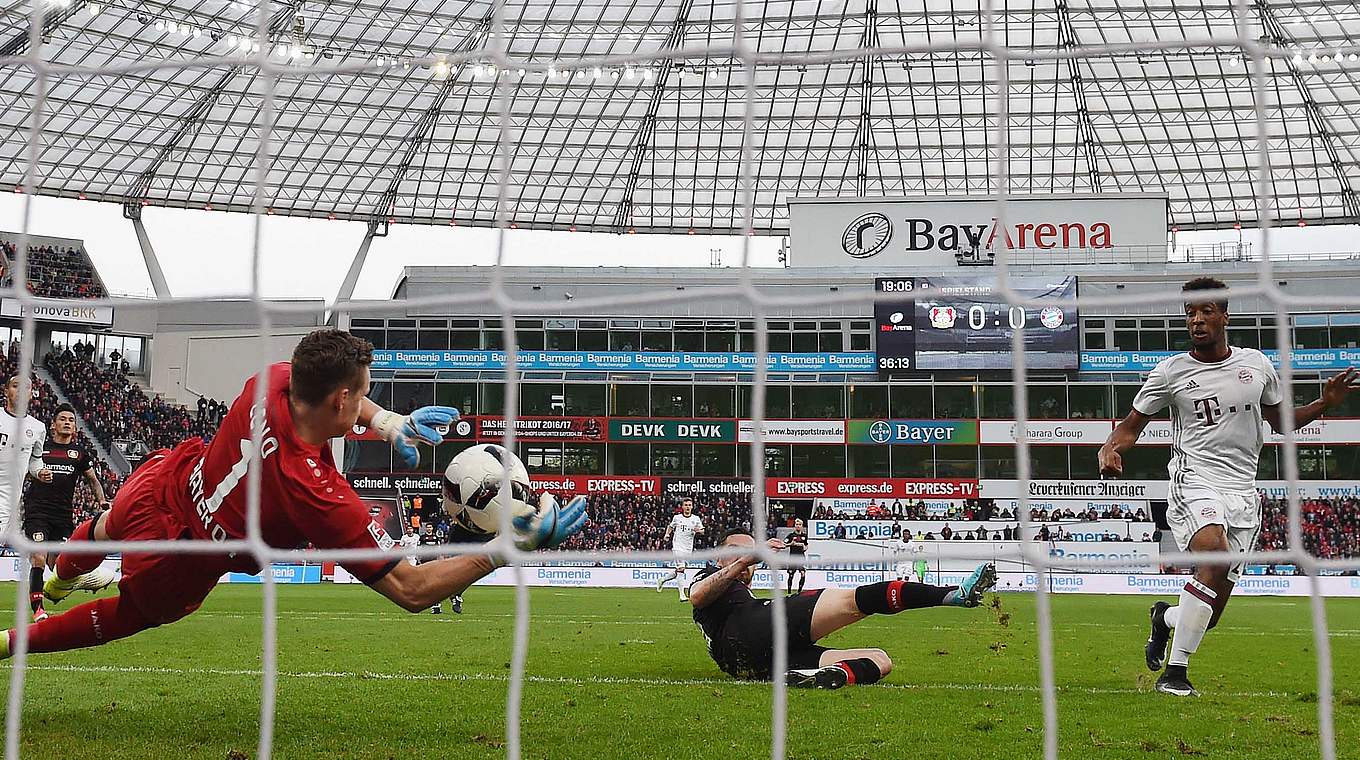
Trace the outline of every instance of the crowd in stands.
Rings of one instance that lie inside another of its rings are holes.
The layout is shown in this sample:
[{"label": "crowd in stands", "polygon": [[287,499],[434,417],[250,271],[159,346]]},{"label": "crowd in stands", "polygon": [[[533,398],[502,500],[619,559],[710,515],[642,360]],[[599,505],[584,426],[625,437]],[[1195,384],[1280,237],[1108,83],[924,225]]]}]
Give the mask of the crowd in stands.
[{"label": "crowd in stands", "polygon": [[[951,506],[943,512],[930,512],[924,501],[909,502],[872,502],[864,512],[836,511],[824,506],[814,509],[812,519],[843,521],[868,520],[988,520],[1018,520],[1015,509],[1002,509],[997,507],[993,499],[966,500],[960,505]],[[1085,511],[1075,511],[1070,508],[1052,510],[1035,508],[1030,510],[1030,520],[1037,522],[1043,521],[1117,519],[1145,522],[1152,521],[1146,510],[1141,508],[1133,512],[1115,505],[1102,510],[1092,508]]]},{"label": "crowd in stands", "polygon": [[98,365],[93,360],[93,350],[78,344],[72,348],[56,347],[46,356],[44,365],[105,447],[112,447],[113,439],[128,438],[143,441],[150,450],[172,447],[187,438],[198,436],[210,439],[217,429],[220,416],[201,413],[196,416],[183,406],[147,395],[140,386],[130,381],[120,367]]},{"label": "crowd in stands", "polygon": [[[39,296],[54,298],[87,299],[104,297],[108,294],[101,284],[87,255],[79,249],[42,245],[28,247],[28,271],[27,282],[29,291]],[[17,247],[14,241],[0,241],[0,249],[3,253],[3,258],[0,262],[0,283],[5,287],[12,287]]]},{"label": "crowd in stands", "polygon": [[[1314,556],[1327,559],[1360,557],[1360,500],[1352,499],[1334,500],[1307,499],[1300,504],[1303,521],[1302,537],[1304,546]],[[1262,525],[1258,548],[1267,551],[1285,550],[1289,548],[1288,529],[1288,501],[1281,499],[1265,499],[1262,506]]]},{"label": "crowd in stands", "polygon": [[[669,551],[671,546],[663,544],[664,534],[673,517],[680,510],[678,497],[641,496],[631,494],[611,495],[592,495],[589,508],[590,520],[585,529],[562,547],[574,551]],[[704,533],[696,539],[696,549],[711,547],[725,531],[739,527],[749,529],[751,525],[751,503],[749,495],[695,498],[695,513],[703,519]]]}]

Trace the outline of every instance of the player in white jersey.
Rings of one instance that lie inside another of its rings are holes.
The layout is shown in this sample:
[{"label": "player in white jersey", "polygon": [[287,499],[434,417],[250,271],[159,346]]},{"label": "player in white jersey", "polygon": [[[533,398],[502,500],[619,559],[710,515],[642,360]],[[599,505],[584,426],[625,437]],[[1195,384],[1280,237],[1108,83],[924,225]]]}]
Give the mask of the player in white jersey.
[{"label": "player in white jersey", "polygon": [[679,596],[682,601],[688,599],[686,577],[687,563],[683,556],[693,553],[696,537],[705,531],[701,518],[694,514],[693,500],[687,497],[681,501],[681,513],[674,515],[662,539],[672,541],[672,551],[679,555],[672,574],[658,580],[657,591],[661,591],[668,581],[678,579]]},{"label": "player in white jersey", "polygon": [[911,579],[913,568],[913,562],[916,545],[912,538],[910,530],[903,530],[899,537],[890,542],[894,553],[896,579],[900,581],[907,581]]},{"label": "player in white jersey", "polygon": [[[413,548],[419,545],[420,539],[413,526],[407,525],[404,533],[399,542],[400,546],[405,549]],[[419,564],[417,555],[412,554],[406,556],[406,560],[410,565],[415,566]]]},{"label": "player in white jersey", "polygon": [[[44,482],[50,482],[54,476],[44,465],[43,458],[47,428],[41,421],[31,416],[15,417],[21,388],[21,377],[15,375],[6,379],[4,386],[5,409],[0,410],[0,536],[8,528],[11,518],[19,514],[18,503],[27,477],[33,477]],[[23,388],[32,387],[24,383]]]},{"label": "player in white jersey", "polygon": [[[1167,522],[1181,551],[1239,553],[1252,551],[1260,526],[1260,500],[1254,486],[1263,439],[1263,420],[1278,432],[1282,427],[1280,406],[1286,396],[1274,366],[1259,350],[1228,346],[1226,332],[1229,316],[1224,283],[1211,278],[1197,278],[1184,285],[1186,322],[1192,345],[1191,351],[1166,358],[1155,367],[1133,401],[1131,413],[1117,425],[1098,454],[1101,475],[1119,477],[1123,471],[1121,455],[1133,446],[1152,416],[1169,407],[1173,432]],[[1145,650],[1146,664],[1156,672],[1166,659],[1166,669],[1156,682],[1157,691],[1178,696],[1198,695],[1187,677],[1188,657],[1196,651],[1206,631],[1218,623],[1244,563],[1230,561],[1201,563],[1181,591],[1177,607],[1159,601],[1151,610],[1151,631]],[[1352,367],[1327,380],[1321,398],[1294,410],[1294,428],[1300,429],[1343,401],[1360,376]]]}]

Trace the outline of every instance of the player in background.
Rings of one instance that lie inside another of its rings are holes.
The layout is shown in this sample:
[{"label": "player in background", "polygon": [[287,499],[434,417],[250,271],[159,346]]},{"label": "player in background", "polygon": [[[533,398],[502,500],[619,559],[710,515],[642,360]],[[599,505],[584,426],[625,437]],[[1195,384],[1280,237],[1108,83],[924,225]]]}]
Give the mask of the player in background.
[{"label": "player in background", "polygon": [[[108,508],[108,501],[89,453],[76,442],[76,425],[74,408],[64,402],[56,409],[42,453],[43,466],[53,475],[49,481],[36,480],[30,485],[23,501],[22,525],[25,535],[34,542],[62,542],[68,539],[75,527],[74,495],[78,480],[84,479],[95,497],[99,513]],[[35,623],[47,617],[43,604],[44,569],[55,563],[56,554],[38,551],[30,555],[30,600]],[[96,591],[110,585],[115,577],[112,571],[95,567],[83,581],[80,588]]]},{"label": "player in background", "polygon": [[[433,524],[427,524],[424,532],[419,536],[418,543],[422,546],[429,546],[442,545],[444,542],[436,532]],[[462,614],[462,599],[461,594],[455,594],[448,597],[454,614]],[[432,614],[442,614],[442,601],[437,601],[430,609]],[[436,557],[423,556],[416,559],[416,564],[420,564],[435,561]]]},{"label": "player in background", "polygon": [[[882,649],[833,650],[815,644],[821,638],[875,614],[894,614],[909,609],[938,606],[978,607],[983,593],[996,584],[995,565],[988,563],[979,566],[959,587],[940,587],[893,580],[849,589],[823,589],[804,592],[785,599],[785,621],[788,636],[787,683],[793,687],[835,689],[850,684],[873,684],[889,673],[894,663]],[[705,636],[710,656],[724,672],[741,679],[766,680],[772,679],[774,620],[771,600],[756,600],[749,587],[756,567],[761,561],[757,555],[725,557],[701,571],[689,592],[694,619]],[[753,550],[757,543],[750,533],[735,529],[723,535],[717,545]],[[766,543],[775,552],[785,548],[779,539],[771,539]]]},{"label": "player in background", "polygon": [[914,560],[913,551],[915,547],[909,531],[904,530],[900,535],[891,542],[895,560],[896,579],[903,582],[912,578]]},{"label": "player in background", "polygon": [[[1196,278],[1182,286],[1187,299],[1184,308],[1192,349],[1159,361],[1133,401],[1129,415],[1117,425],[1099,452],[1099,468],[1103,476],[1119,477],[1123,474],[1122,454],[1134,446],[1151,417],[1163,409],[1170,408],[1173,433],[1167,520],[1180,551],[1241,553],[1253,550],[1260,527],[1260,498],[1254,487],[1263,440],[1263,420],[1278,433],[1282,428],[1280,404],[1289,396],[1270,360],[1253,348],[1229,347],[1226,333],[1229,317],[1226,284],[1211,278]],[[1158,691],[1177,696],[1198,695],[1188,678],[1188,663],[1207,631],[1218,623],[1244,564],[1226,555],[1223,561],[1199,562],[1191,579],[1182,587],[1176,607],[1160,601],[1151,608],[1151,632],[1145,647],[1145,662],[1153,672],[1167,666],[1155,685]],[[1360,377],[1352,367],[1327,380],[1321,398],[1294,410],[1294,429],[1301,428],[1343,402]]]},{"label": "player in background", "polygon": [[[801,559],[805,558],[808,545],[808,536],[803,519],[799,518],[795,520],[793,532],[789,534],[787,542],[788,550],[792,558]],[[792,595],[794,578],[798,575],[798,593],[803,593],[806,581],[806,568],[802,566],[789,568],[787,592]]]},{"label": "player in background", "polygon": [[674,515],[663,536],[663,541],[671,541],[672,550],[678,557],[671,575],[658,580],[657,591],[661,592],[666,582],[677,579],[680,601],[688,600],[687,591],[686,574],[688,569],[685,555],[693,554],[696,536],[703,534],[704,530],[701,517],[694,514],[693,499],[686,497],[681,500],[681,512]]},{"label": "player in background", "polygon": [[[408,524],[404,528],[404,533],[398,543],[405,549],[415,548],[420,542],[420,538],[412,525]],[[409,564],[413,566],[419,564],[418,556],[409,553],[406,557]]]},{"label": "player in background", "polygon": [[[395,544],[335,466],[330,441],[362,423],[390,443],[410,468],[419,464],[416,440],[433,443],[443,439],[434,427],[450,424],[458,411],[444,407],[422,407],[405,416],[383,409],[368,399],[372,344],[340,330],[319,329],[301,339],[288,362],[276,363],[248,381],[209,444],[197,437],[152,454],[119,490],[109,511],[79,525],[57,560],[55,576],[46,583],[47,598],[59,600],[70,594],[73,581],[103,561],[102,541],[176,540],[223,541],[246,537],[248,473],[258,467],[260,537],[273,548],[299,548],[311,544],[320,549],[346,548],[391,550]],[[231,571],[255,573],[261,570],[249,553],[185,554],[124,551],[119,595],[97,599],[27,628],[29,651],[50,652],[100,645],[180,619],[197,610],[223,573]],[[355,577],[408,611],[419,612],[495,570],[494,557],[467,555],[411,566],[398,556],[340,562]],[[525,550],[557,546],[585,526],[584,498],[561,507],[547,499],[513,522],[513,533],[496,538]],[[13,629],[0,638],[3,657],[12,653],[16,638]],[[257,382],[266,381],[262,405],[255,405]],[[262,439],[257,449],[253,433],[257,425]]]},{"label": "player in background", "polygon": [[30,384],[22,384],[18,374],[7,377],[4,386],[4,408],[0,413],[0,537],[8,529],[11,517],[17,514],[20,496],[27,478],[31,477],[39,482],[51,482],[53,473],[45,467],[43,457],[46,430],[41,420],[26,414],[22,417],[16,417],[21,388],[31,388]]},{"label": "player in background", "polygon": [[[922,541],[917,539],[912,539],[909,544],[909,549],[910,553],[913,558],[913,567],[918,583],[926,583],[926,577],[928,570],[928,563],[925,556],[926,552],[926,548]],[[904,531],[904,537],[909,535],[908,532]]]}]

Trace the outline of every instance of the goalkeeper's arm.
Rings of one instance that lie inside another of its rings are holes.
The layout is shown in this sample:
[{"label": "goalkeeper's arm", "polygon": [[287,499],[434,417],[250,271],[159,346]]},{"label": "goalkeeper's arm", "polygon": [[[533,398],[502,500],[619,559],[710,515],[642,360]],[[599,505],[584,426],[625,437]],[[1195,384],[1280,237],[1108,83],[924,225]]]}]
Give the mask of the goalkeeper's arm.
[{"label": "goalkeeper's arm", "polygon": [[[503,564],[500,558],[489,554],[472,554],[448,558],[413,566],[405,562],[399,562],[386,575],[370,584],[372,588],[408,611],[419,612],[448,597],[459,594]],[[489,552],[504,548],[503,543],[511,539],[515,547],[522,551],[557,547],[583,528],[587,521],[585,496],[576,496],[564,506],[559,506],[551,495],[544,494],[536,514],[518,517],[512,520],[514,537],[504,535],[481,547]]]},{"label": "goalkeeper's arm", "polygon": [[491,556],[483,555],[464,555],[429,562],[416,566],[401,561],[381,579],[371,584],[373,589],[408,611],[419,612],[448,597],[460,594],[475,582],[489,574],[498,566]]}]

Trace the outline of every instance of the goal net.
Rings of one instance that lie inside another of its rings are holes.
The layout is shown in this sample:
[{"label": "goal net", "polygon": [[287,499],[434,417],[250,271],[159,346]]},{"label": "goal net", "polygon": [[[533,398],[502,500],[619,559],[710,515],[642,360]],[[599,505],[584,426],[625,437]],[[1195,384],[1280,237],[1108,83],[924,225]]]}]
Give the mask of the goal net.
[{"label": "goal net", "polygon": [[[20,53],[0,52],[0,65],[31,71],[31,111],[23,113],[27,143],[23,188],[42,188],[45,165],[38,160],[45,141],[55,139],[43,115],[50,89],[62,83],[174,70],[193,73],[216,67],[244,67],[259,73],[254,161],[241,180],[253,188],[254,240],[249,255],[257,284],[265,245],[260,222],[271,210],[271,170],[276,159],[277,98],[281,80],[313,79],[324,90],[324,76],[415,66],[441,77],[489,77],[497,83],[494,107],[481,115],[485,128],[500,135],[495,156],[497,253],[485,290],[423,299],[420,306],[481,306],[510,326],[524,313],[542,314],[544,304],[513,298],[505,280],[505,234],[518,218],[509,201],[516,150],[513,107],[516,89],[524,76],[599,76],[598,71],[635,67],[652,78],[666,67],[713,64],[744,87],[725,115],[742,121],[742,141],[729,160],[736,163],[732,228],[742,233],[742,261],[725,293],[744,299],[755,327],[750,469],[755,536],[768,535],[763,431],[771,312],[862,304],[863,295],[832,292],[794,302],[759,285],[758,273],[749,265],[757,197],[770,191],[756,180],[755,152],[770,136],[755,129],[761,79],[771,67],[802,67],[852,62],[959,56],[985,68],[990,137],[985,168],[999,228],[1005,228],[1010,171],[1008,139],[1022,124],[1012,117],[1011,78],[1019,66],[1114,56],[1147,56],[1188,51],[1238,51],[1253,88],[1257,135],[1266,135],[1266,111],[1276,99],[1264,71],[1296,54],[1252,34],[1253,17],[1245,0],[1233,4],[1224,24],[1202,34],[1163,39],[1014,45],[995,5],[983,1],[972,25],[955,36],[888,45],[873,37],[839,39],[817,50],[772,52],[758,41],[772,30],[757,17],[762,5],[739,2],[723,8],[731,12],[729,35],[698,40],[672,34],[635,54],[579,58],[566,49],[555,59],[517,57],[510,44],[511,32],[525,35],[532,26],[504,1],[489,6],[484,44],[419,58],[319,59],[303,70],[275,53],[280,37],[268,27],[279,4],[261,1],[254,35],[219,56],[146,60],[115,67],[54,64],[46,59],[44,40],[54,19],[95,5],[77,0],[33,0],[27,7],[28,43]],[[1051,593],[1045,576],[1052,563],[1042,543],[1022,540],[1022,559],[1037,575],[1038,664],[1045,760],[1057,758],[1061,726],[1055,677]],[[259,471],[252,466],[248,479],[250,536],[245,540],[213,544],[178,542],[112,543],[107,550],[196,553],[247,552],[263,566],[302,559],[298,552],[269,547],[260,536]],[[521,758],[522,703],[532,608],[524,574],[516,574],[514,639],[506,708],[506,756]],[[277,591],[273,576],[263,573],[263,693],[260,701],[258,758],[270,758],[274,739],[278,667]],[[1332,662],[1323,598],[1315,581],[1310,598],[1317,667],[1318,739],[1323,760],[1335,759]],[[1017,515],[1025,536],[1031,527],[1025,487],[1031,477],[1026,347],[1022,331],[1015,331],[1013,343],[1015,438],[1019,503]],[[1267,233],[1254,286],[1234,289],[1231,295],[1263,298],[1273,306],[1284,387],[1293,381],[1289,311],[1299,303],[1276,284]],[[5,756],[18,758],[27,656],[26,586],[19,583],[15,599],[17,635],[7,703]],[[1357,568],[1360,561],[1317,559],[1304,548],[1299,491],[1289,488],[1289,548],[1285,551],[1253,551],[1240,559],[1253,562],[1291,562],[1314,580],[1320,571]],[[558,304],[563,315],[609,313],[609,308],[659,302],[696,303],[714,296],[714,290],[672,290],[615,297],[579,298]],[[1272,167],[1279,159],[1265,139],[1254,139],[1251,207],[1260,210],[1261,225],[1268,233],[1276,204]],[[505,329],[505,446],[514,451],[519,382],[514,329]],[[1156,295],[1081,296],[1065,304],[1085,308],[1159,305],[1178,310],[1184,298],[1176,289]],[[477,546],[440,546],[382,552],[354,550],[309,552],[307,561],[485,552]],[[261,379],[267,365],[265,348],[281,315],[309,307],[266,300],[255,286],[252,296],[259,327]],[[27,287],[27,238],[33,193],[28,191],[12,286],[3,295],[27,306],[36,302]],[[785,684],[774,679],[771,758],[785,757],[787,699]],[[673,560],[669,552],[563,552],[553,560]],[[1043,306],[1009,286],[1012,270],[1008,249],[999,246],[994,270],[1011,305]],[[25,308],[19,374],[29,378],[35,357],[33,312]],[[4,541],[19,552],[23,565],[32,552],[51,548],[28,541],[12,518]],[[1299,477],[1295,436],[1288,432],[1282,443],[1283,477],[1293,486]],[[345,300],[331,305],[337,313],[353,316],[390,310],[392,304]],[[774,626],[775,674],[786,670],[788,643],[784,626]],[[1121,558],[1067,560],[1064,567],[1109,568],[1126,563]],[[770,568],[782,569],[800,562],[761,546],[758,551]],[[537,561],[536,555],[507,549],[501,557],[516,569]],[[887,564],[882,550],[867,547],[852,561]],[[1163,553],[1167,563],[1194,563],[1200,556]],[[729,556],[731,551],[709,550],[694,554],[697,561]],[[142,308],[141,302],[110,298],[95,303]],[[776,617],[784,617],[784,596],[771,595]],[[252,462],[258,461],[263,432],[257,424]],[[1284,428],[1292,429],[1293,409],[1283,404]],[[265,382],[257,383],[257,404],[264,396]],[[1336,307],[1356,303],[1338,294]]]}]

